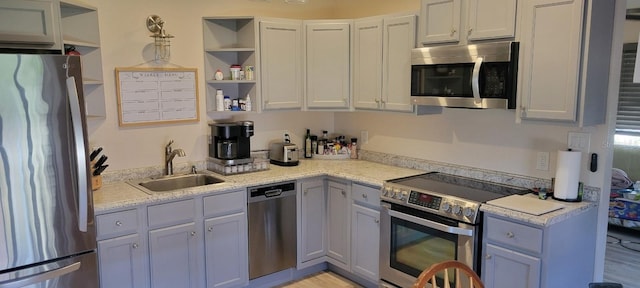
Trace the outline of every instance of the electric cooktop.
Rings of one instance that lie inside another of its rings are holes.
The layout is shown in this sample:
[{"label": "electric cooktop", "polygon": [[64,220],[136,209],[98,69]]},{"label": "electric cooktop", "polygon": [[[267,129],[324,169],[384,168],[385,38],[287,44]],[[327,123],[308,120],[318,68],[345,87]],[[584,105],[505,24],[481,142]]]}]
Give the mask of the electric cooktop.
[{"label": "electric cooktop", "polygon": [[515,194],[523,195],[530,192],[527,188],[513,186],[437,172],[428,173],[385,181],[383,186],[381,200],[402,205],[466,222],[477,223],[480,204],[492,200]]}]

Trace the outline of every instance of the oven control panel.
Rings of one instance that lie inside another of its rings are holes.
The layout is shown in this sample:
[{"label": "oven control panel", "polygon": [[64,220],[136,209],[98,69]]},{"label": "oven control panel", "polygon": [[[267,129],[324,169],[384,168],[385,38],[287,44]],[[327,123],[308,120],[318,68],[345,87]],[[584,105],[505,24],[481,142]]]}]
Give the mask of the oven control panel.
[{"label": "oven control panel", "polygon": [[408,203],[420,206],[437,210],[440,210],[440,206],[442,201],[442,197],[434,196],[429,194],[417,192],[415,191],[411,191],[408,199]]}]

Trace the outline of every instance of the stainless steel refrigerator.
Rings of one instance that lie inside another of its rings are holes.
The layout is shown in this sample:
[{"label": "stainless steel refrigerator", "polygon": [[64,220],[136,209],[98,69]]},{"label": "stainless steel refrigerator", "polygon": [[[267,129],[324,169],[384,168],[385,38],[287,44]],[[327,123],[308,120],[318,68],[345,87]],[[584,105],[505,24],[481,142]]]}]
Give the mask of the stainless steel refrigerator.
[{"label": "stainless steel refrigerator", "polygon": [[87,148],[85,113],[79,56],[20,54],[0,54],[0,288],[12,287],[55,288],[98,287],[98,279],[95,230]]}]

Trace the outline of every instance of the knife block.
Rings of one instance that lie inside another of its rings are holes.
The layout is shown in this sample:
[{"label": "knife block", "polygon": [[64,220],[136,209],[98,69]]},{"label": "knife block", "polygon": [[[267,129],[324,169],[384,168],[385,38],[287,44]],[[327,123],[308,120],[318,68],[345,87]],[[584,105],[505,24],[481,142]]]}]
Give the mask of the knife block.
[{"label": "knife block", "polygon": [[102,175],[94,176],[93,173],[95,170],[95,168],[93,168],[95,163],[95,161],[92,161],[91,164],[91,187],[92,191],[95,191],[101,188],[102,186]]}]

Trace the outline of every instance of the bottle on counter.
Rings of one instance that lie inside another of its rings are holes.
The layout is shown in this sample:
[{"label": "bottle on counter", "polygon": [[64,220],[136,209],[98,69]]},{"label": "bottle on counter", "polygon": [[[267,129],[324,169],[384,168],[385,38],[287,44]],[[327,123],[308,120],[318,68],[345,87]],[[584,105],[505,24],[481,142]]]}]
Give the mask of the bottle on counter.
[{"label": "bottle on counter", "polygon": [[357,138],[351,138],[351,142],[349,146],[350,154],[350,158],[353,159],[358,159],[357,150]]},{"label": "bottle on counter", "polygon": [[312,154],[318,154],[318,137],[315,135],[311,135],[311,140]]},{"label": "bottle on counter", "polygon": [[307,129],[306,132],[304,146],[304,157],[307,158],[311,158],[312,156],[312,144],[311,140],[310,129]]}]

